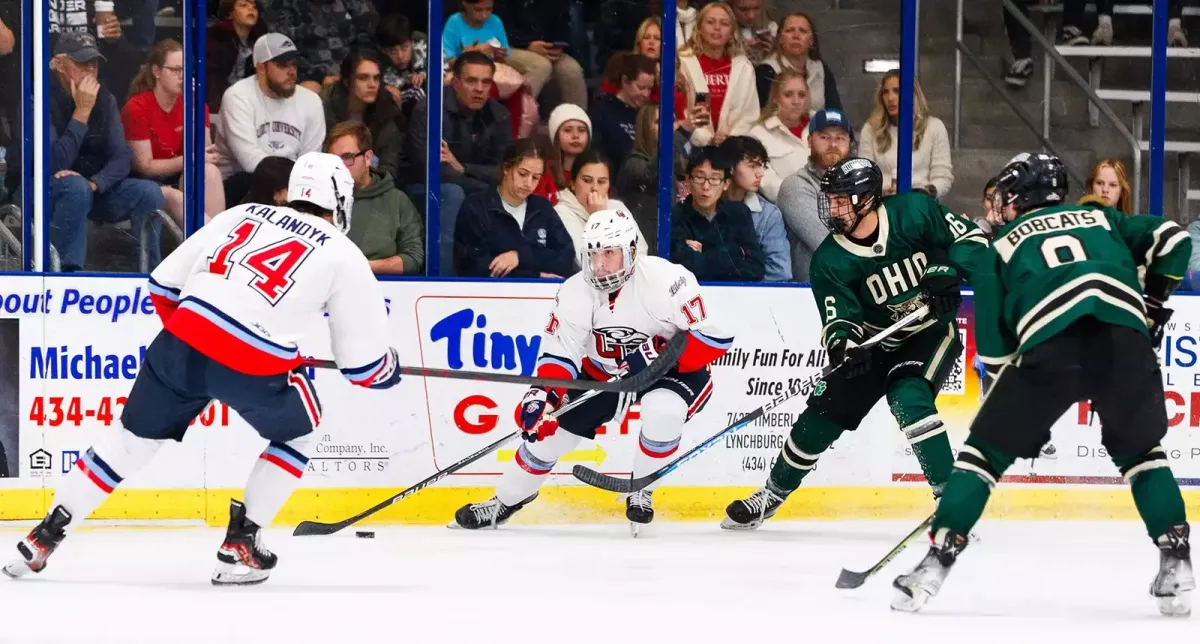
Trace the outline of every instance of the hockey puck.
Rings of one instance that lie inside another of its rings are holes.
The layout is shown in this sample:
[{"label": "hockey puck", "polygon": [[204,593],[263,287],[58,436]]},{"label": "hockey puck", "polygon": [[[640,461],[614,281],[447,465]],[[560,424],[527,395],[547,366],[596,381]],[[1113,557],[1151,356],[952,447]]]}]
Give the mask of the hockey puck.
[{"label": "hockey puck", "polygon": [[356,537],[366,539],[373,539],[375,536],[375,532],[371,531],[356,531]]}]

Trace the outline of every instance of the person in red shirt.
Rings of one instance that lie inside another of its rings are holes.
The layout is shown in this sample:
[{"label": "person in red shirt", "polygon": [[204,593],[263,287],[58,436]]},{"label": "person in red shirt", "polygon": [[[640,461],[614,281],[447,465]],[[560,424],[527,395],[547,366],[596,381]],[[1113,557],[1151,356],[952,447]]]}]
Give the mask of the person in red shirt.
[{"label": "person in red shirt", "polygon": [[[697,26],[687,44],[679,53],[679,71],[688,77],[694,92],[694,103],[707,105],[710,123],[698,127],[692,132],[691,141],[694,146],[717,145],[729,136],[746,135],[758,120],[760,109],[757,97],[754,68],[745,54],[736,30],[732,9],[725,2],[713,2],[701,9],[697,19]],[[677,104],[688,104],[687,96],[677,96]],[[682,113],[677,111],[677,117],[682,119]]]},{"label": "person in red shirt", "polygon": [[[184,221],[183,166],[184,141],[182,89],[183,85],[183,60],[182,46],[177,40],[165,39],[155,45],[130,86],[130,96],[121,113],[127,142],[132,152],[132,174],[160,182],[166,209],[181,228]],[[208,109],[205,105],[205,222],[225,209],[223,185],[217,164],[216,149],[212,143]]]}]

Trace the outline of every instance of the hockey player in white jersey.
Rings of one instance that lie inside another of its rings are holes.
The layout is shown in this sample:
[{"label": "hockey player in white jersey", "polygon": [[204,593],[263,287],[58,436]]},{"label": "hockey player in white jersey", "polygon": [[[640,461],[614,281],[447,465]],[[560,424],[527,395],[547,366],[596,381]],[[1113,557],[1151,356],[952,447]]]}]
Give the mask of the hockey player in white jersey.
[{"label": "hockey player in white jersey", "polygon": [[[685,268],[655,256],[640,256],[633,216],[624,210],[603,210],[590,215],[583,234],[582,271],[561,284],[555,306],[543,334],[537,373],[538,377],[607,380],[618,374],[634,375],[656,358],[658,349],[677,333],[689,333],[686,347],[676,366],[641,394],[641,431],[633,465],[633,477],[643,476],[661,467],[678,449],[684,423],[704,406],[713,391],[708,365],[728,351],[734,339],[709,307],[693,274]],[[548,415],[567,401],[567,390],[534,387],[525,394],[519,415],[524,441],[504,473],[492,500],[460,507],[451,526],[472,529],[499,526],[536,497],[538,489],[557,462],[584,438],[593,439],[599,426],[622,415],[632,400],[617,393],[601,393],[554,420]],[[626,497],[626,518],[640,525],[653,520],[652,486]]]},{"label": "hockey player in white jersey", "polygon": [[88,449],[58,487],[50,512],[17,546],[20,556],[3,569],[10,578],[41,571],[61,541],[99,506],[118,485],[143,467],[165,442],[182,440],[189,424],[213,399],[226,403],[269,443],[251,470],[242,502],[231,500],[230,521],[211,581],[217,585],[255,584],[266,580],[278,559],[263,543],[261,528],[271,522],[299,482],[307,464],[306,451],[322,414],[317,394],[303,370],[296,343],[327,325],[333,354],[344,375],[355,384],[377,389],[392,387],[400,380],[396,352],[388,346],[386,311],[381,290],[360,250],[348,238],[354,182],[339,156],[311,152],[298,159],[289,179],[287,207],[247,204],[225,211],[182,243],[150,276],[150,291],[164,328],[151,343],[126,403],[117,432]]}]

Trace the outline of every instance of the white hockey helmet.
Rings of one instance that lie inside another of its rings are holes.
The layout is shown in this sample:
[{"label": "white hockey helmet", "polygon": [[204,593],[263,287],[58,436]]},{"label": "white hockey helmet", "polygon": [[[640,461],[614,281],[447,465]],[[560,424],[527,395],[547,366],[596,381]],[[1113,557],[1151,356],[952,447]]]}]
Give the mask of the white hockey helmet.
[{"label": "white hockey helmet", "polygon": [[[582,234],[583,248],[579,261],[586,281],[593,287],[603,292],[613,292],[620,288],[632,275],[637,257],[638,228],[632,216],[628,211],[620,209],[608,209],[595,212],[588,218]],[[607,263],[613,254],[604,251],[621,250],[622,263],[619,268],[614,268]]]},{"label": "white hockey helmet", "polygon": [[287,200],[308,202],[332,212],[332,223],[344,234],[349,232],[353,200],[354,180],[340,157],[332,154],[317,152],[303,154],[296,162],[289,177]]}]

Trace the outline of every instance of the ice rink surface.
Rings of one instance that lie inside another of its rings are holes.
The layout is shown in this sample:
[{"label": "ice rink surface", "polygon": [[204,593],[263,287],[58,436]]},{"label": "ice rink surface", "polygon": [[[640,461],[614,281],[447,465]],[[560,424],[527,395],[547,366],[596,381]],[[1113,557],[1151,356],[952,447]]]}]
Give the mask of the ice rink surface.
[{"label": "ice rink surface", "polygon": [[[911,522],[773,522],[754,533],[728,533],[711,523],[657,524],[633,540],[625,524],[514,526],[478,533],[434,527],[382,527],[372,540],[354,538],[352,529],[332,537],[290,537],[290,530],[269,530],[266,544],[280,556],[280,564],[266,585],[242,588],[213,588],[208,580],[223,530],[202,528],[168,529],[103,528],[80,531],[65,541],[44,573],[16,581],[0,578],[0,643],[327,642],[433,644],[445,642],[584,643],[744,642],[844,644],[848,642],[978,643],[1196,641],[1200,620],[1161,618],[1146,590],[1157,569],[1157,553],[1139,523],[1027,522],[985,521],[977,531],[982,540],[966,550],[940,594],[918,616],[890,612],[891,579],[916,563],[928,543],[919,540],[879,575],[857,591],[838,591],[833,585],[841,567],[864,571],[916,525]],[[24,530],[0,529],[5,560]]]}]

